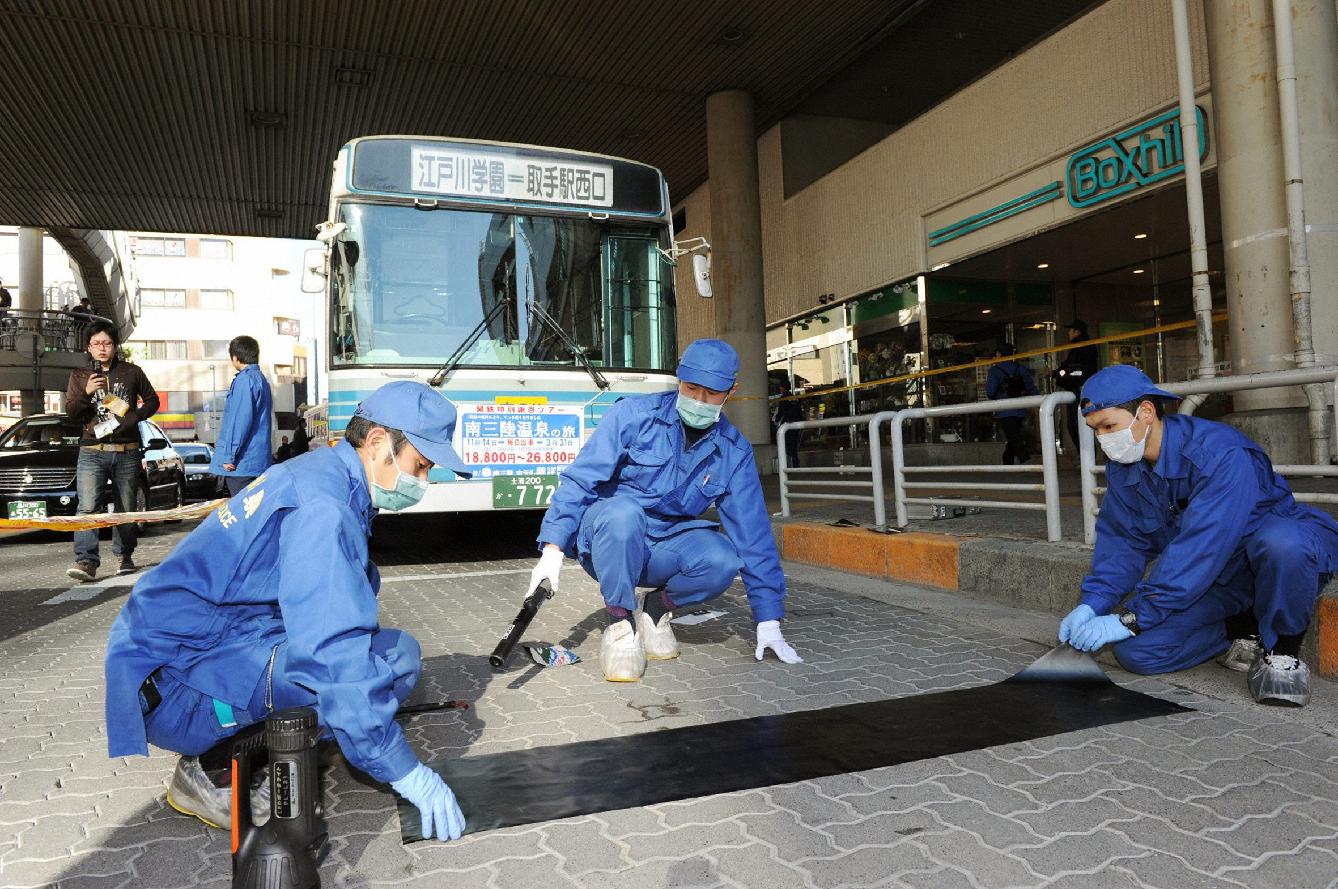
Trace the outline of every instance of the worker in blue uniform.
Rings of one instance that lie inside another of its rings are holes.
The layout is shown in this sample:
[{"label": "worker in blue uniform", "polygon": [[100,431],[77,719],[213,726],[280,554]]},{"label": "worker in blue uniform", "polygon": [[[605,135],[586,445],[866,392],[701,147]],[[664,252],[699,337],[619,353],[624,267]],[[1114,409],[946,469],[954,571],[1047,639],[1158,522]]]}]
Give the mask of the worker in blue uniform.
[{"label": "worker in blue uniform", "polygon": [[229,496],[233,496],[272,465],[271,448],[273,415],[271,387],[258,366],[259,346],[254,338],[245,335],[232,338],[228,346],[230,360],[237,373],[229,389],[209,472],[224,480]]},{"label": "worker in blue uniform", "polygon": [[1186,669],[1221,654],[1222,665],[1248,674],[1247,685],[1255,701],[1303,706],[1309,699],[1309,670],[1298,654],[1319,594],[1338,566],[1338,525],[1329,515],[1297,503],[1261,447],[1230,426],[1188,415],[1164,413],[1164,404],[1177,397],[1157,387],[1138,368],[1119,364],[1100,371],[1083,386],[1079,406],[1107,457],[1108,488],[1099,513],[1091,573],[1083,580],[1080,604],[1060,623],[1059,640],[1089,652],[1114,642],[1114,656],[1129,671],[1146,675]]},{"label": "worker in blue uniform", "polygon": [[459,838],[465,823],[453,795],[438,775],[419,762],[393,717],[418,680],[421,649],[409,634],[377,624],[379,573],[367,554],[371,521],[380,509],[399,510],[416,503],[426,491],[428,470],[435,464],[465,475],[464,465],[450,445],[456,414],[448,400],[421,383],[400,380],[381,387],[359,405],[341,442],[271,468],[201,524],[136,585],[111,629],[106,658],[106,715],[110,756],[146,754],[149,743],[181,754],[168,793],[168,804],[215,827],[230,823],[230,792],[226,787],[231,735],[277,709],[312,706],[350,764],[391,786],[420,810],[424,837]]},{"label": "worker in blue uniform", "polygon": [[[639,681],[648,659],[673,659],[681,653],[671,625],[672,611],[719,597],[741,573],[757,631],[756,659],[761,660],[768,648],[787,664],[802,661],[780,632],[786,588],[750,444],[720,411],[735,389],[739,360],[735,350],[722,340],[704,339],[691,343],[680,358],[676,391],[626,398],[613,405],[574,461],[564,472],[540,528],[541,557],[531,576],[531,590],[546,578],[556,590],[564,557],[573,557],[599,583],[610,622],[601,639],[600,663],[607,681]],[[713,505],[721,524],[698,517]],[[639,604],[637,587],[653,588]]]}]

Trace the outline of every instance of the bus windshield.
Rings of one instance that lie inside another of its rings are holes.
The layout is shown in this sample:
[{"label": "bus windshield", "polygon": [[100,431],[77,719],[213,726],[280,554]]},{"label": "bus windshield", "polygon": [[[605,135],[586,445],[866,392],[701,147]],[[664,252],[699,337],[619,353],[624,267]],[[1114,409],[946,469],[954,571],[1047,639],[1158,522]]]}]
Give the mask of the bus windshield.
[{"label": "bus windshield", "polygon": [[[439,366],[478,334],[458,362],[465,367],[580,367],[568,343],[572,343],[594,367],[672,371],[677,357],[672,266],[659,251],[669,247],[667,229],[577,218],[520,215],[466,210],[423,210],[401,205],[344,203],[339,218],[347,227],[333,245],[330,265],[331,353],[334,366],[380,365]],[[546,312],[566,336],[539,317]]]}]

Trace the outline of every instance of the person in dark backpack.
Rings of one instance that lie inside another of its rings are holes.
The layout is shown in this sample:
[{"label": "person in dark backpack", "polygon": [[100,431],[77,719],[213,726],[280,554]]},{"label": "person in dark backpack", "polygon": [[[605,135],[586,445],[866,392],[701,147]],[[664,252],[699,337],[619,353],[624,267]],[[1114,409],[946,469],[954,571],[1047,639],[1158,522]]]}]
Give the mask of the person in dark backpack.
[{"label": "person in dark backpack", "polygon": [[[991,367],[986,384],[987,395],[990,399],[1017,398],[1040,394],[1028,367],[1014,360],[1005,360]],[[1030,445],[1024,433],[1023,426],[1027,411],[1023,409],[1009,409],[995,412],[1006,441],[1001,461],[1004,465],[1023,464],[1030,459]],[[996,351],[995,358],[1005,358],[1016,354],[1015,346],[1004,343]]]}]

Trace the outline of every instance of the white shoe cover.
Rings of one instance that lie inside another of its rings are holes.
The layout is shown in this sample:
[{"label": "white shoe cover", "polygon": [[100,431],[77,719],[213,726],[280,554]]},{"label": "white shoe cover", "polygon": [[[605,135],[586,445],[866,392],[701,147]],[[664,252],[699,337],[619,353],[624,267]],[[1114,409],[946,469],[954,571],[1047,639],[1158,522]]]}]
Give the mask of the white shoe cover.
[{"label": "white shoe cover", "polygon": [[600,663],[606,681],[625,682],[638,682],[646,669],[646,654],[639,639],[630,622],[623,620],[617,620],[604,631],[601,642],[600,655]]},{"label": "white shoe cover", "polygon": [[1263,654],[1262,646],[1256,637],[1245,637],[1233,641],[1229,649],[1217,659],[1217,663],[1226,668],[1238,672],[1248,672],[1257,658]]},{"label": "white shoe cover", "polygon": [[641,638],[646,657],[652,660],[667,660],[677,658],[681,652],[680,646],[676,638],[671,625],[672,612],[665,612],[657,623],[652,622],[651,618],[643,612],[639,612],[636,617],[638,634]]},{"label": "white shoe cover", "polygon": [[1304,707],[1310,700],[1309,667],[1298,658],[1275,654],[1266,654],[1255,660],[1248,673],[1247,684],[1255,701],[1261,703],[1283,703]]},{"label": "white shoe cover", "polygon": [[[167,793],[167,803],[176,811],[193,816],[211,827],[229,831],[231,823],[231,789],[216,787],[200,765],[198,757],[182,756],[179,760]],[[252,820],[255,825],[262,825],[270,818],[270,785],[268,779],[258,779],[260,783],[251,790]]]}]

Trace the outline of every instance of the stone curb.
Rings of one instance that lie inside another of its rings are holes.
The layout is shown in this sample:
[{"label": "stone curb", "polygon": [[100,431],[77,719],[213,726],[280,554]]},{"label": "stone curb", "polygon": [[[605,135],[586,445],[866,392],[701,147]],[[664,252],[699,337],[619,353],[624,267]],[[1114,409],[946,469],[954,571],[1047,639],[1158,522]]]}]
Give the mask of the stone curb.
[{"label": "stone curb", "polygon": [[[975,597],[1062,615],[1075,605],[1079,584],[1090,563],[1090,549],[1072,544],[992,538],[965,537],[925,532],[881,534],[862,527],[845,527],[789,521],[773,525],[778,547],[786,560],[864,575],[960,592]],[[1325,676],[1338,679],[1338,582],[1324,589],[1302,651],[1303,658]]]}]

